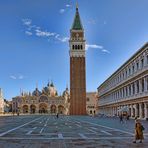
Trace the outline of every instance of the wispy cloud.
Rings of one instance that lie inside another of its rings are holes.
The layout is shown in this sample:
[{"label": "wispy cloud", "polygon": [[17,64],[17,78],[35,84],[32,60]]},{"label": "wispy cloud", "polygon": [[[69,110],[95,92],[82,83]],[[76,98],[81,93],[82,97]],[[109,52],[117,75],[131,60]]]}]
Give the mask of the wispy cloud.
[{"label": "wispy cloud", "polygon": [[71,5],[70,4],[66,4],[65,7],[60,9],[59,12],[61,14],[62,14],[68,10],[70,7],[71,9]]},{"label": "wispy cloud", "polygon": [[26,29],[25,34],[29,36],[36,35],[34,36],[41,37],[47,39],[48,42],[52,37],[52,39],[57,40],[64,43],[65,42],[67,42],[69,38],[67,37],[65,37],[57,33],[48,31],[44,29],[43,29],[39,26],[32,24],[32,20],[30,19],[22,19],[23,25],[24,25]]},{"label": "wispy cloud", "polygon": [[108,23],[105,21],[102,23],[105,25]]},{"label": "wispy cloud", "polygon": [[89,22],[87,23],[95,25],[97,22],[97,20],[95,19],[91,19],[87,21]]},{"label": "wispy cloud", "polygon": [[25,31],[25,33],[26,35],[31,36],[32,34],[33,33],[29,31]]},{"label": "wispy cloud", "polygon": [[55,38],[60,41],[62,42],[66,42],[70,39],[67,37],[60,37],[60,35],[58,34],[56,34]]},{"label": "wispy cloud", "polygon": [[103,46],[94,44],[86,44],[86,49],[91,48],[99,49],[103,49]]},{"label": "wispy cloud", "polygon": [[103,52],[105,53],[109,53],[111,52],[105,49],[104,48],[102,45],[92,44],[86,44],[86,50],[91,49],[99,49]]},{"label": "wispy cloud", "polygon": [[40,37],[48,37],[56,35],[54,34],[56,33],[52,33],[47,31],[42,31],[38,29],[34,30],[36,31],[36,35]]},{"label": "wispy cloud", "polygon": [[32,20],[27,18],[26,19],[22,19],[24,25],[30,26],[32,22]]},{"label": "wispy cloud", "polygon": [[66,7],[71,7],[71,5],[67,4],[66,3]]},{"label": "wispy cloud", "polygon": [[102,52],[106,53],[110,53],[111,52],[105,49],[103,49]]},{"label": "wispy cloud", "polygon": [[10,78],[14,80],[18,79],[16,77],[16,76],[11,75]]},{"label": "wispy cloud", "polygon": [[60,9],[60,11],[59,11],[61,14],[65,12],[65,9]]},{"label": "wispy cloud", "polygon": [[23,75],[16,75],[18,76],[14,75],[10,75],[10,79],[17,80],[21,80],[25,78]]}]

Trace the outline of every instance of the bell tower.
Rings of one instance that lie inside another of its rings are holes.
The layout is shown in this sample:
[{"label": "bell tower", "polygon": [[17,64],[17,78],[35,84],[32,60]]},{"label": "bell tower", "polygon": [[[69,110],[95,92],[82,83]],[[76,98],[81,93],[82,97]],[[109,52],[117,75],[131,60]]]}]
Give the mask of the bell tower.
[{"label": "bell tower", "polygon": [[69,42],[70,50],[69,52],[70,56],[70,115],[86,115],[86,78],[85,59],[85,46],[84,31],[80,18],[79,12],[78,10],[78,6],[76,6],[76,11],[74,21],[72,25],[72,27],[70,31],[70,38]]}]

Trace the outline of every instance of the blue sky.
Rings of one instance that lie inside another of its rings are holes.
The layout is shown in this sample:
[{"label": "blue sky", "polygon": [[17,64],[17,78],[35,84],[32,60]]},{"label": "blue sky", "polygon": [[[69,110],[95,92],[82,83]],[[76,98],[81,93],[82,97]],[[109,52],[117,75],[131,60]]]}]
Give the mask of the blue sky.
[{"label": "blue sky", "polygon": [[[37,82],[39,89],[46,85],[48,81],[53,81],[60,95],[63,92],[67,84],[70,85],[69,76],[69,45],[68,41],[70,29],[72,25],[75,13],[76,0],[0,0],[0,61],[1,65],[0,70],[0,86],[3,90],[5,99],[10,99],[20,93],[20,88],[26,91],[34,91]],[[148,41],[148,1],[146,0],[77,0],[79,6],[79,10],[82,23],[85,30],[85,36],[87,45],[86,58],[86,85],[87,91],[96,91],[97,87],[113,73],[117,69],[146,42]]]}]

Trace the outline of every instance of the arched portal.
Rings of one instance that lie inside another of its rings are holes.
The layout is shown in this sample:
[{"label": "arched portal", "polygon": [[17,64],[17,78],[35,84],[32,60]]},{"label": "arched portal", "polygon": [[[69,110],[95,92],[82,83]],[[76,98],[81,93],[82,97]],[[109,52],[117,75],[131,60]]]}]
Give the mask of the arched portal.
[{"label": "arched portal", "polygon": [[24,105],[23,108],[23,113],[28,113],[28,105]]},{"label": "arched portal", "polygon": [[47,104],[45,103],[40,103],[39,106],[39,113],[48,113],[47,106]]},{"label": "arched portal", "polygon": [[62,114],[66,111],[65,110],[64,106],[60,105],[58,107],[58,113]]},{"label": "arched portal", "polygon": [[35,105],[31,105],[30,108],[30,113],[34,114],[36,111],[36,106]]},{"label": "arched portal", "polygon": [[51,105],[51,113],[56,113],[56,105]]}]

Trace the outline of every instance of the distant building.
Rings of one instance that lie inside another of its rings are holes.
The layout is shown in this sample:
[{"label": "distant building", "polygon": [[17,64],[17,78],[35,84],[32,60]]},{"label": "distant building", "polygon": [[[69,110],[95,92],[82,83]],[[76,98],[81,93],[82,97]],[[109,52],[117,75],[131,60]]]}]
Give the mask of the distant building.
[{"label": "distant building", "polygon": [[68,113],[69,115],[69,92],[68,88],[63,92],[62,96],[59,96],[55,87],[53,83],[49,84],[49,82],[46,87],[43,87],[42,91],[38,90],[37,86],[36,89],[31,93],[27,93],[21,92],[23,93],[19,96],[15,96],[17,97],[12,98],[12,112],[17,112],[27,114],[43,113],[54,114],[58,113],[67,115]]},{"label": "distant building", "polygon": [[86,111],[88,115],[96,115],[97,113],[97,97],[96,92],[87,92],[86,95]]},{"label": "distant building", "polygon": [[98,87],[98,97],[99,95],[98,103],[99,111],[100,113],[113,116],[114,115],[118,115],[124,112],[128,112],[126,113],[131,117],[139,117],[142,119],[148,119],[148,43],[147,43],[141,48],[128,60],[116,71],[104,82]]},{"label": "distant building", "polygon": [[4,101],[2,89],[0,87],[0,113],[4,113]]}]

